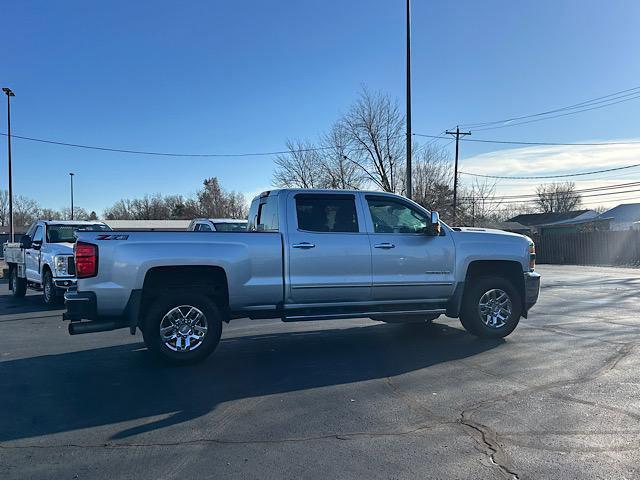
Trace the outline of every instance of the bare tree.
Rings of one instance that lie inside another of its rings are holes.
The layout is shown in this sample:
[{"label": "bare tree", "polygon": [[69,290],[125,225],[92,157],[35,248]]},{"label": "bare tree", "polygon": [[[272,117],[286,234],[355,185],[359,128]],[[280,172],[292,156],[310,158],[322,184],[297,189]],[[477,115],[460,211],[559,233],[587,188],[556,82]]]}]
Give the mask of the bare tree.
[{"label": "bare tree", "polygon": [[61,212],[57,210],[49,208],[42,208],[39,213],[38,215],[40,219],[47,220],[54,220],[63,219],[62,216]]},{"label": "bare tree", "polygon": [[0,190],[0,225],[8,225],[9,221],[8,217],[9,213],[8,210],[9,202],[8,191],[3,189],[4,190]]},{"label": "bare tree", "polygon": [[537,198],[536,203],[539,209],[544,213],[558,213],[567,212],[579,208],[582,202],[581,195],[575,191],[575,183],[571,182],[554,182],[549,184],[541,184],[536,189]]},{"label": "bare tree", "polygon": [[318,151],[312,143],[299,140],[287,140],[286,147],[289,151],[289,153],[278,155],[275,160],[276,169],[274,173],[273,183],[278,186],[288,188],[323,188],[323,165]]},{"label": "bare tree", "polygon": [[488,180],[480,180],[476,179],[470,186],[461,188],[461,192],[458,217],[464,225],[491,227],[489,226],[494,226],[499,222],[502,199],[496,197],[496,182],[492,182]]},{"label": "bare tree", "polygon": [[339,122],[340,128],[344,130],[346,139],[347,157],[354,163],[361,168],[367,180],[371,182],[383,191],[396,192],[400,191],[405,148],[403,133],[405,122],[404,116],[400,112],[397,102],[392,101],[388,96],[381,93],[372,94],[364,88],[359,98],[352,106]]},{"label": "bare tree", "polygon": [[[413,200],[428,209],[438,211],[445,222],[450,219],[452,211],[452,202],[453,196],[451,162],[446,150],[430,145],[423,147],[415,145],[413,150],[420,153],[414,159],[412,172]],[[406,179],[404,165],[401,170],[401,185],[404,192]]]},{"label": "bare tree", "polygon": [[347,132],[341,123],[336,123],[329,132],[323,136],[321,143],[323,150],[319,151],[322,174],[322,187],[336,189],[360,189],[363,185],[365,181],[365,173],[359,165],[348,157],[348,153],[347,146],[350,140]]},{"label": "bare tree", "polygon": [[35,200],[19,195],[14,197],[13,206],[14,226],[26,226],[31,224],[37,219],[40,208],[39,204]]}]

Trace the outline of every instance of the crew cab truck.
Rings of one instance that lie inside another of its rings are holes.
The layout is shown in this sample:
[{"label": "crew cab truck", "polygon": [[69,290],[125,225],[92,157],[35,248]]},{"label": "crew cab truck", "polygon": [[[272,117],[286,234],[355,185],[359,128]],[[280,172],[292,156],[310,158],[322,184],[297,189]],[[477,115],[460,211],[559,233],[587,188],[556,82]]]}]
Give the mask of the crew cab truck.
[{"label": "crew cab truck", "polygon": [[60,302],[64,291],[76,283],[73,250],[76,231],[83,230],[110,231],[110,227],[101,222],[81,221],[70,221],[38,220],[32,224],[26,234],[22,236],[20,242],[4,244],[4,256],[9,268],[9,287],[14,297],[20,298],[25,296],[27,288],[43,291],[44,302],[51,305]]},{"label": "crew cab truck", "polygon": [[118,232],[118,236],[79,232],[75,253],[78,287],[67,291],[64,319],[69,320],[69,333],[74,334],[129,328],[132,334],[139,328],[149,350],[175,363],[190,363],[204,359],[218,346],[222,324],[236,318],[279,318],[285,322],[311,320],[366,317],[387,322],[428,321],[442,314],[459,319],[470,333],[484,337],[503,337],[511,333],[537,300],[541,276],[535,272],[535,249],[531,239],[517,234],[473,228],[452,228],[441,222],[436,214],[401,196],[380,192],[282,189],[263,193],[254,199],[250,207],[247,232],[208,233],[188,232]]}]

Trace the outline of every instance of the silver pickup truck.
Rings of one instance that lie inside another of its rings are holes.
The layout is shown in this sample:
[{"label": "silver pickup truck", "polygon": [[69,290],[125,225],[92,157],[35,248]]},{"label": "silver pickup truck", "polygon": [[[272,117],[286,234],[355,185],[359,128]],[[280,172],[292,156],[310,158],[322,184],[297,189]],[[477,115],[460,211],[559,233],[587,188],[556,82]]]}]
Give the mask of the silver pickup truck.
[{"label": "silver pickup truck", "polygon": [[75,251],[77,288],[67,291],[65,319],[70,320],[69,333],[74,334],[129,328],[132,334],[139,327],[149,350],[175,363],[190,363],[204,359],[218,346],[223,322],[236,318],[279,318],[290,321],[367,317],[386,322],[429,321],[443,314],[459,319],[470,333],[484,337],[503,337],[511,333],[538,299],[540,276],[535,271],[535,252],[533,242],[525,236],[476,228],[452,228],[439,221],[438,215],[400,196],[376,192],[330,190],[284,190],[265,192],[252,201],[247,232],[155,232],[79,233]]}]

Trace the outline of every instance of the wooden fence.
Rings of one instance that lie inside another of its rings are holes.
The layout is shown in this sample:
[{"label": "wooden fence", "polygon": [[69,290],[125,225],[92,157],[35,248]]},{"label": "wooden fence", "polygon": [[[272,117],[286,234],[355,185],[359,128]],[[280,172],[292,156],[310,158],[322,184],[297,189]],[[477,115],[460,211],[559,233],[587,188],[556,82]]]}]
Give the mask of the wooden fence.
[{"label": "wooden fence", "polygon": [[549,233],[535,236],[537,263],[592,265],[640,265],[640,231],[627,230],[629,231],[604,231],[561,233]]}]

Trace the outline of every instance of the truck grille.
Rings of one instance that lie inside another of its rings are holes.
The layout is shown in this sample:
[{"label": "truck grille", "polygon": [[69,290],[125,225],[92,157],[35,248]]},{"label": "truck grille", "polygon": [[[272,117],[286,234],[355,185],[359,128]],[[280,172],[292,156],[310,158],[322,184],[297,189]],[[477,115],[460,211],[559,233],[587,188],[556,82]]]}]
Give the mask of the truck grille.
[{"label": "truck grille", "polygon": [[69,257],[68,256],[68,260],[67,271],[69,275],[75,275],[75,260],[73,256]]}]

